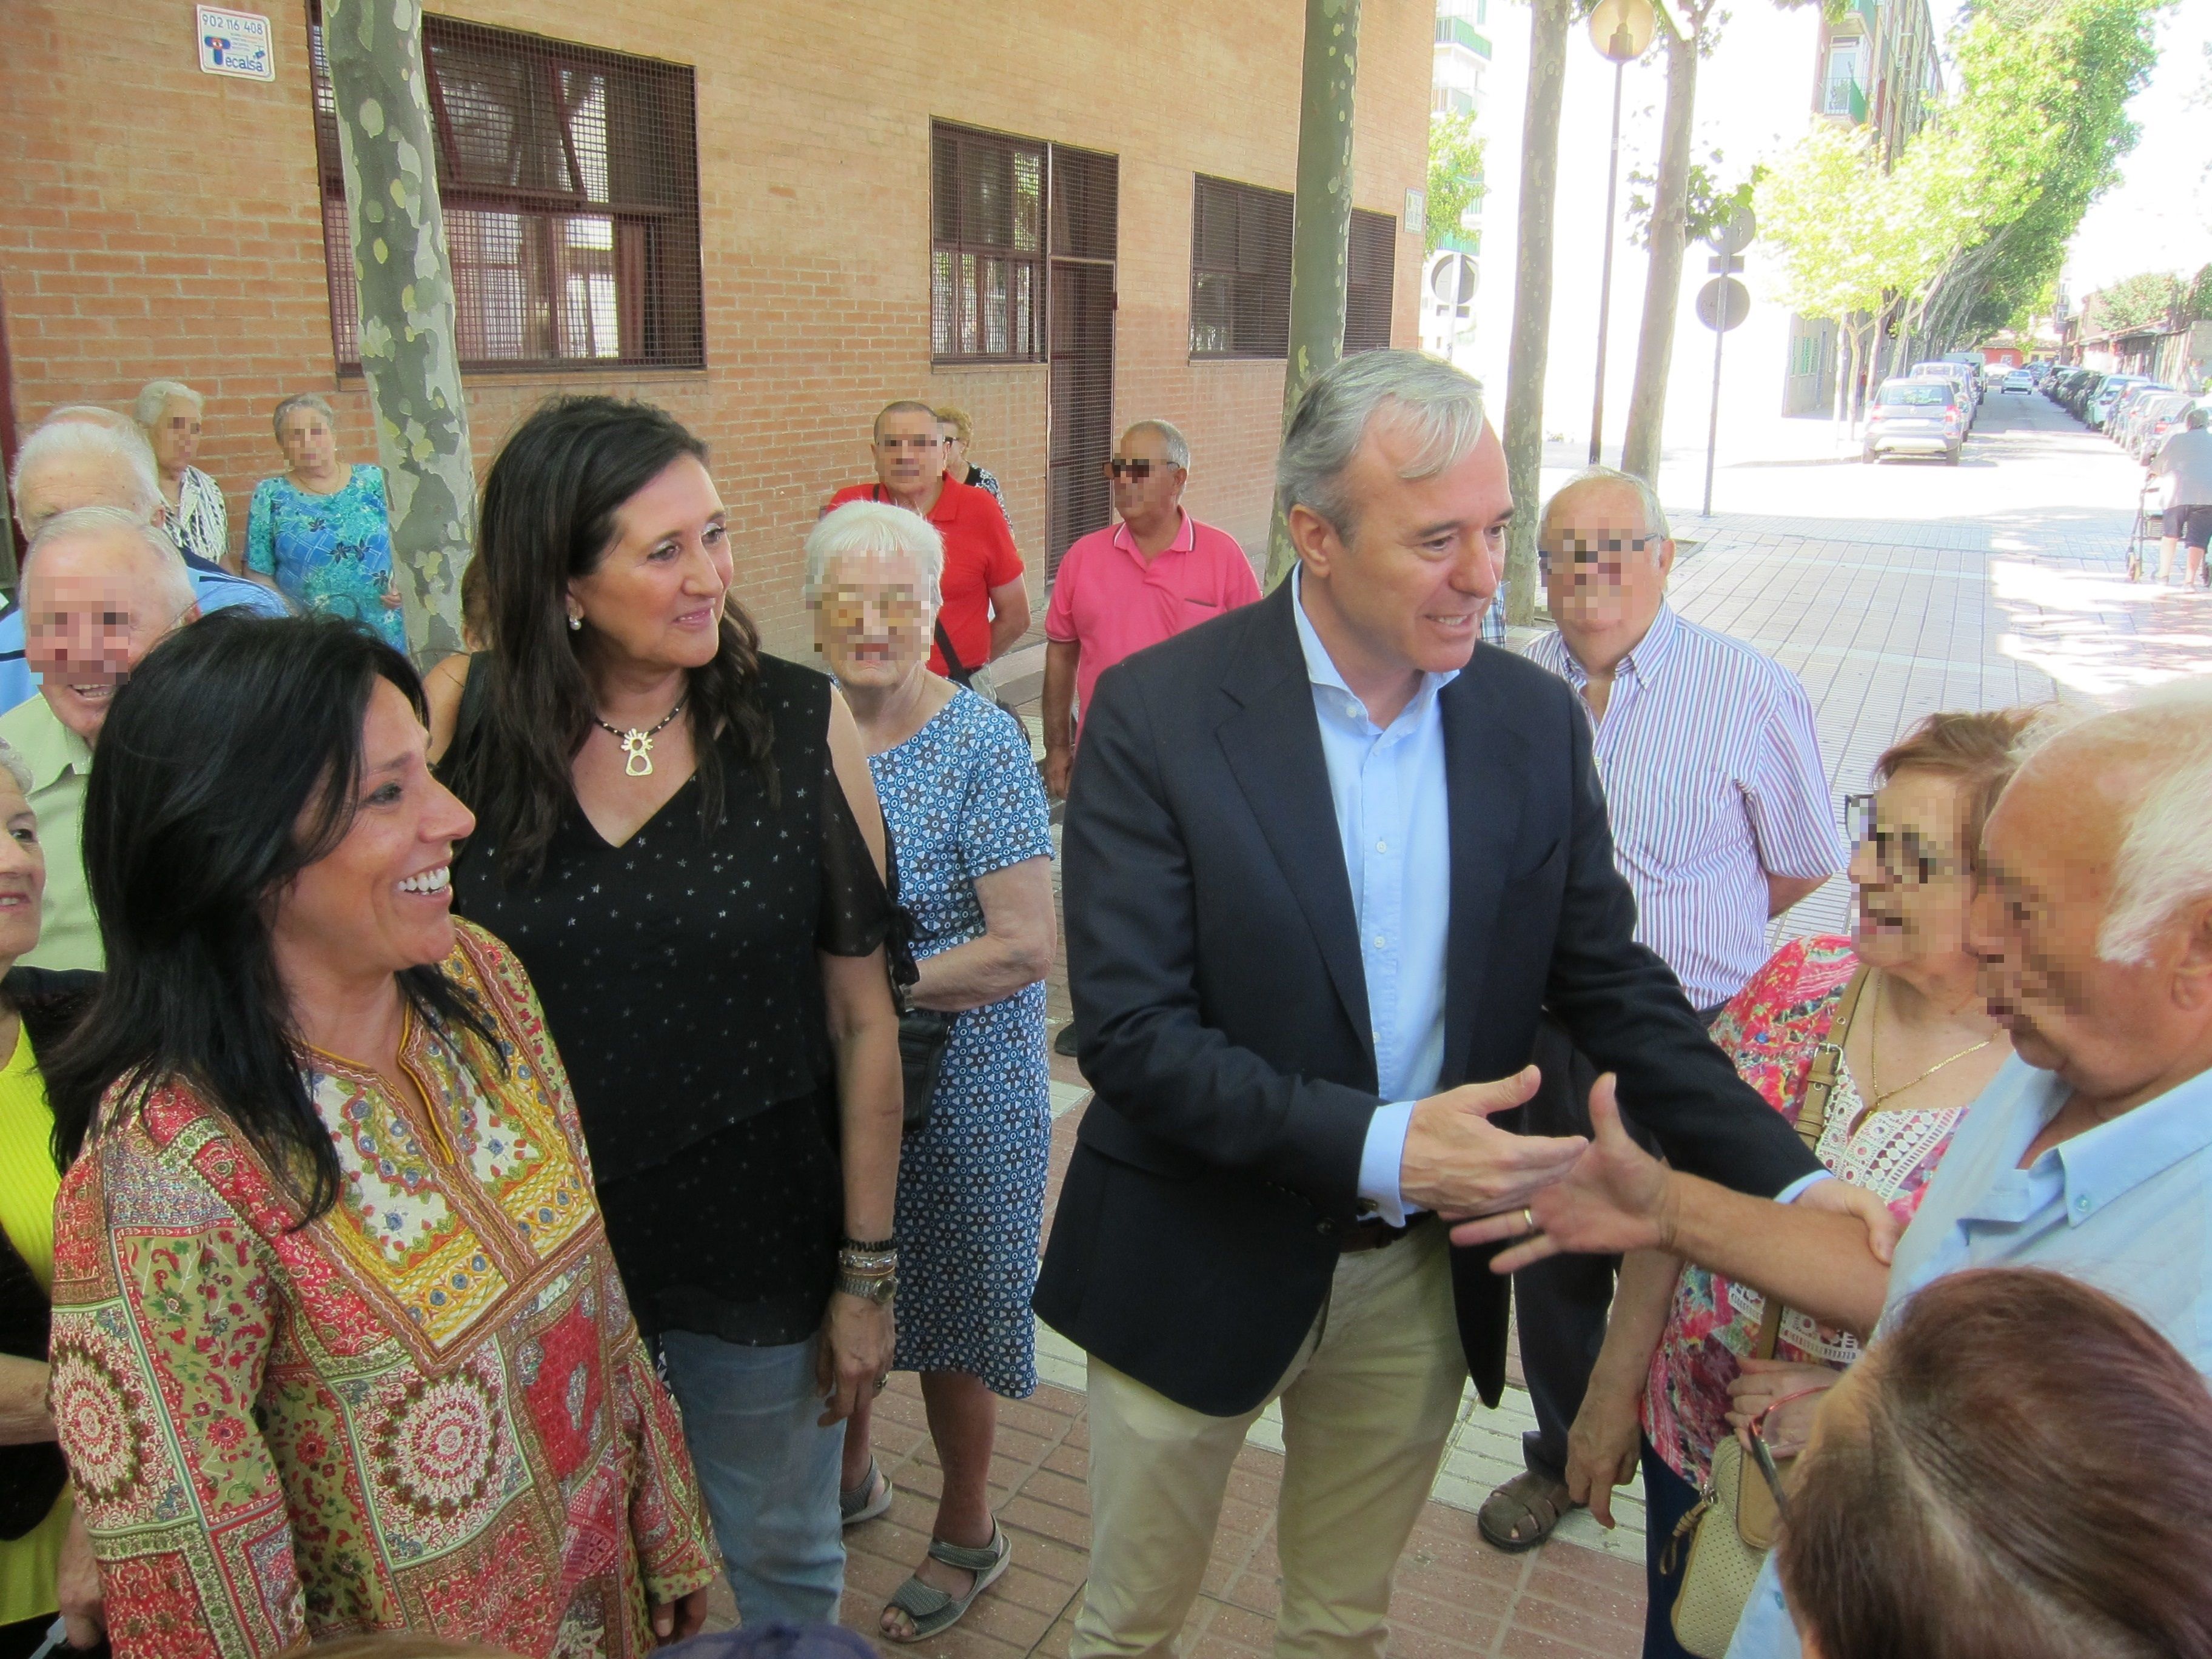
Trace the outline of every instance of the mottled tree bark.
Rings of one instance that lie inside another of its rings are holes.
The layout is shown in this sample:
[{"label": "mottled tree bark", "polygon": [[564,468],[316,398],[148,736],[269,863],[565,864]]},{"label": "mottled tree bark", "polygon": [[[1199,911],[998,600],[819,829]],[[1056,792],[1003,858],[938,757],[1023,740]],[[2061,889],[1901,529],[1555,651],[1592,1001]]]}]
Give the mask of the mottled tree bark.
[{"label": "mottled tree bark", "polygon": [[[1351,210],[1354,91],[1360,0],[1307,0],[1293,234],[1288,349],[1284,398],[1285,428],[1307,386],[1340,358],[1346,318],[1349,217]],[[1267,580],[1270,588],[1288,573],[1296,557],[1279,504],[1271,526]]]},{"label": "mottled tree bark", "polygon": [[1542,419],[1553,270],[1553,213],[1558,168],[1559,126],[1571,0],[1534,0],[1529,81],[1525,111],[1519,194],[1515,301],[1502,433],[1516,512],[1509,528],[1507,621],[1525,627],[1534,620],[1537,586],[1536,546],[1543,438]]},{"label": "mottled tree bark", "polygon": [[1623,444],[1622,470],[1656,483],[1660,463],[1664,406],[1687,248],[1686,208],[1698,60],[1698,15],[1670,15],[1663,11],[1660,33],[1667,52],[1668,78],[1653,210],[1649,228],[1648,272],[1636,368]]},{"label": "mottled tree bark", "polygon": [[471,442],[455,345],[455,304],[435,167],[436,155],[423,62],[419,0],[325,0],[324,40],[334,97],[360,301],[362,359],[389,489],[393,550],[410,645],[418,663],[427,665],[463,648],[459,606],[459,577],[470,556],[476,516]]}]

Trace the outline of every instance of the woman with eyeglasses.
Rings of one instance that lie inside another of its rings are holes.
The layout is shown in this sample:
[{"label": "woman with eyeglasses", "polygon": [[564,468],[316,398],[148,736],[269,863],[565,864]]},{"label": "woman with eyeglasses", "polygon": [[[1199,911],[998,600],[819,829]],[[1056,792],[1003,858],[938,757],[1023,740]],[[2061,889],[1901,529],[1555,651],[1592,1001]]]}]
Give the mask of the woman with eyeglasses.
[{"label": "woman with eyeglasses", "polygon": [[[1783,945],[1716,1019],[1711,1033],[1748,1082],[1800,1129],[1835,1176],[1876,1191],[1908,1222],[1963,1113],[2012,1050],[1977,992],[1978,962],[1966,945],[1972,848],[2013,767],[2027,711],[1933,714],[1875,763],[1876,791],[1846,802],[1855,849],[1849,872],[1860,902],[1856,935],[1796,939]],[[1713,1446],[1778,1399],[1831,1383],[1859,1354],[1856,1339],[1785,1309],[1771,1320],[1764,1297],[1747,1286],[1656,1251],[1626,1257],[1604,1346],[1570,1437],[1569,1492],[1610,1527],[1612,1486],[1644,1473],[1648,1583],[1645,1659],[1686,1659],[1670,1620],[1688,1550],[1667,1547],[1710,1481]]]}]

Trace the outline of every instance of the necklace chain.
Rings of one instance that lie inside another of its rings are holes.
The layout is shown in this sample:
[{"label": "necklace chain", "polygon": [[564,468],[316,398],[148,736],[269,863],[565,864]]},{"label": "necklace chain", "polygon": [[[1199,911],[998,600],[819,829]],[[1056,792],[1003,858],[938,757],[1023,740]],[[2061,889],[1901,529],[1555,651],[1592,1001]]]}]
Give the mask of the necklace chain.
[{"label": "necklace chain", "polygon": [[1870,1112],[1878,1109],[1887,1101],[1913,1087],[1953,1063],[1987,1048],[1996,1038],[1996,1033],[1936,1062],[1905,1083],[1885,1091],[1879,1088],[1879,1039],[1881,1010],[1887,998],[1878,996],[1869,1031],[1869,1083],[1875,1085],[1873,1096],[1866,1109]]},{"label": "necklace chain", "polygon": [[654,769],[651,756],[654,738],[680,714],[689,697],[680,697],[666,715],[651,727],[621,729],[594,714],[595,724],[619,740],[625,757],[625,775],[638,777],[651,775]]}]

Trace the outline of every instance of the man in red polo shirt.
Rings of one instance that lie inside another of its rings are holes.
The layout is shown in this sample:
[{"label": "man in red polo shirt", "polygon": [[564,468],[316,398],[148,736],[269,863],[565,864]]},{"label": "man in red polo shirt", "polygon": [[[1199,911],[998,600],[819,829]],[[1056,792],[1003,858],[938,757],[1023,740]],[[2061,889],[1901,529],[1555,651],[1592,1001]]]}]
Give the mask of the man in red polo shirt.
[{"label": "man in red polo shirt", "polygon": [[1071,544],[1058,567],[1046,620],[1047,651],[1042,702],[1046,785],[1054,796],[1065,797],[1076,746],[1071,702],[1087,707],[1098,675],[1126,656],[1261,596],[1251,567],[1235,538],[1189,516],[1179,504],[1188,480],[1188,449],[1182,433],[1165,421],[1147,420],[1129,427],[1109,465],[1119,525],[1090,533]]},{"label": "man in red polo shirt", "polygon": [[[885,405],[874,422],[872,451],[878,482],[842,488],[830,500],[829,509],[854,500],[888,501],[918,513],[937,527],[944,539],[945,555],[936,644],[927,666],[989,697],[988,665],[1027,632],[1031,615],[1021,562],[1005,514],[988,491],[954,482],[944,474],[944,448],[937,416],[929,404],[899,399]],[[947,641],[957,662],[948,659]]]}]

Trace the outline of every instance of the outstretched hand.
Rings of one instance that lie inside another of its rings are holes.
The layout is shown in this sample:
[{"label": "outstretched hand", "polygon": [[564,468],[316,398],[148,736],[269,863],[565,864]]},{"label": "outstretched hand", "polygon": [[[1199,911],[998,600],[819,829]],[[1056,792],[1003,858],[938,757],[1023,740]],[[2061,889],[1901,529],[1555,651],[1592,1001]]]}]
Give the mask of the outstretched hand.
[{"label": "outstretched hand", "polygon": [[1673,1197],[1668,1170],[1629,1138],[1619,1112],[1613,1073],[1598,1078],[1589,1099],[1595,1138],[1561,1179],[1531,1195],[1525,1205],[1536,1223],[1534,1233],[1519,1209],[1464,1222],[1452,1228],[1452,1242],[1463,1247],[1518,1239],[1492,1261],[1492,1272],[1509,1274],[1563,1251],[1614,1255],[1638,1249],[1667,1249],[1672,1231],[1669,1215]]},{"label": "outstretched hand", "polygon": [[1487,1215],[1501,1210],[1517,1214],[1536,1192],[1563,1176],[1588,1145],[1581,1137],[1554,1138],[1522,1135],[1497,1127],[1487,1120],[1494,1114],[1518,1108],[1533,1097],[1540,1080],[1539,1069],[1530,1065],[1510,1078],[1454,1088],[1417,1102],[1408,1123],[1401,1167],[1400,1191],[1407,1205],[1449,1215]]}]

